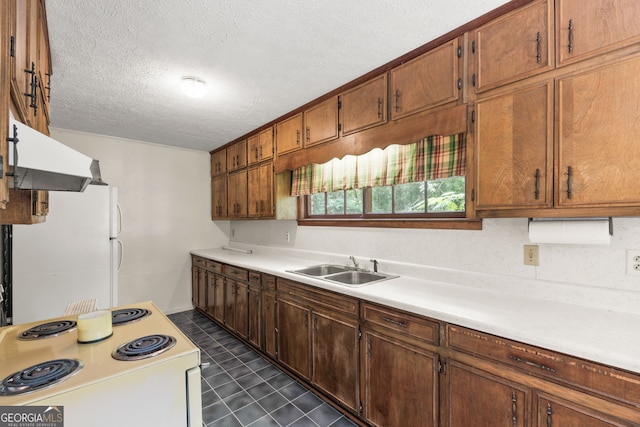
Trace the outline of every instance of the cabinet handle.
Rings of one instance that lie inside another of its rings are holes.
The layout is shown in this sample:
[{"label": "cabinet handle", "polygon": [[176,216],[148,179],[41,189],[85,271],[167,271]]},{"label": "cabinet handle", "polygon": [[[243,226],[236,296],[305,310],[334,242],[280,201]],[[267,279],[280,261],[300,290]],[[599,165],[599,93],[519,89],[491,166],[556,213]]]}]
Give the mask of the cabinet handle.
[{"label": "cabinet handle", "polygon": [[512,423],[513,427],[517,427],[517,400],[516,395],[514,391],[512,391]]},{"label": "cabinet handle", "polygon": [[259,149],[259,159],[262,159],[263,154],[262,151],[262,146],[260,146]]},{"label": "cabinet handle", "polygon": [[25,72],[31,75],[31,80],[30,85],[31,89],[31,93],[23,93],[26,97],[30,98],[30,103],[29,107],[34,108],[34,116],[38,115],[37,114],[37,96],[38,78],[36,74],[35,68],[35,64],[36,63],[32,62],[31,69],[24,69]]},{"label": "cabinet handle", "polygon": [[570,199],[572,198],[572,194],[573,174],[573,170],[571,166],[569,166],[567,170],[567,198]]},{"label": "cabinet handle", "polygon": [[538,200],[540,195],[540,190],[539,186],[540,182],[540,169],[537,168],[535,174],[535,199]]},{"label": "cabinet handle", "polygon": [[407,326],[406,322],[393,319],[392,318],[384,317],[383,320],[388,323],[401,327],[406,328]]},{"label": "cabinet handle", "polygon": [[569,20],[568,29],[568,51],[569,53],[573,53],[573,20],[571,19]]},{"label": "cabinet handle", "polygon": [[547,406],[547,427],[552,427],[552,419],[551,414],[552,416],[552,411],[550,403],[548,403]]},{"label": "cabinet handle", "polygon": [[462,78],[459,78],[457,81],[457,86],[458,90],[461,90],[463,86],[463,83]]},{"label": "cabinet handle", "polygon": [[308,327],[308,313],[304,313],[304,326],[305,328]]},{"label": "cabinet handle", "polygon": [[509,358],[519,363],[523,363],[529,366],[535,367],[543,370],[551,372],[555,372],[555,370],[544,365],[543,365],[530,361],[520,358],[521,357],[511,355]]},{"label": "cabinet handle", "polygon": [[307,125],[306,130],[306,142],[309,143],[310,141],[310,129]]},{"label": "cabinet handle", "polygon": [[314,331],[317,332],[318,328],[318,317],[316,316],[314,316],[314,321],[313,319],[314,325]]},{"label": "cabinet handle", "polygon": [[472,86],[475,87],[476,85],[476,75],[477,74],[473,73],[471,79]]},{"label": "cabinet handle", "polygon": [[377,98],[378,110],[378,118],[382,118],[382,98],[380,97]]},{"label": "cabinet handle", "polygon": [[261,214],[263,214],[264,210],[265,210],[264,207],[264,201],[262,200],[260,200],[260,209],[259,209]]},{"label": "cabinet handle", "polygon": [[299,134],[301,134],[300,130],[296,130],[296,144],[299,145],[300,145],[300,139],[301,135]]},{"label": "cabinet handle", "polygon": [[396,90],[395,93],[395,111],[398,112],[400,108],[399,106],[399,102],[400,94],[399,90]]},{"label": "cabinet handle", "polygon": [[537,32],[536,42],[537,48],[536,47],[537,51],[536,60],[539,65],[541,62],[541,33],[539,32]]},{"label": "cabinet handle", "polygon": [[258,160],[259,160],[260,157],[259,154],[258,148],[256,148],[255,151],[255,159]]}]

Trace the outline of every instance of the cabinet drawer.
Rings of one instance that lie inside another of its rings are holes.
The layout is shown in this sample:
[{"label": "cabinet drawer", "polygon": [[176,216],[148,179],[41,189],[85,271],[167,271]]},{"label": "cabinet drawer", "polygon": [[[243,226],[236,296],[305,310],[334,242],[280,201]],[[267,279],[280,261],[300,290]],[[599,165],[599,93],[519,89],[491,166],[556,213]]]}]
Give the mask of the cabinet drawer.
[{"label": "cabinet drawer", "polygon": [[339,311],[352,316],[357,316],[358,312],[358,300],[347,296],[332,293],[318,289],[299,283],[284,279],[278,278],[278,290],[280,294],[288,295],[306,300],[311,308],[315,310],[323,308],[333,311]]},{"label": "cabinet drawer", "polygon": [[263,289],[266,290],[271,291],[275,291],[276,289],[276,280],[275,276],[274,276],[262,273],[262,281]]},{"label": "cabinet drawer", "polygon": [[423,318],[388,308],[379,307],[366,303],[363,306],[363,320],[372,323],[377,324],[404,334],[412,336],[421,340],[437,345],[439,340],[439,323]]},{"label": "cabinet drawer", "polygon": [[206,268],[206,260],[203,258],[192,255],[192,265],[201,268]]},{"label": "cabinet drawer", "polygon": [[250,271],[248,272],[249,278],[249,282],[252,286],[259,287],[261,284],[261,274],[258,272],[254,271]]},{"label": "cabinet drawer", "polygon": [[222,271],[222,264],[218,262],[210,260],[205,260],[205,267],[208,271],[216,273],[221,273]]},{"label": "cabinet drawer", "polygon": [[640,375],[635,374],[551,351],[453,325],[447,325],[447,346],[454,349],[469,353],[477,357],[485,357],[529,372],[565,382],[620,399],[637,407],[640,406]]},{"label": "cabinet drawer", "polygon": [[229,277],[238,280],[244,281],[248,281],[248,270],[230,265],[226,265],[225,268],[224,274]]}]

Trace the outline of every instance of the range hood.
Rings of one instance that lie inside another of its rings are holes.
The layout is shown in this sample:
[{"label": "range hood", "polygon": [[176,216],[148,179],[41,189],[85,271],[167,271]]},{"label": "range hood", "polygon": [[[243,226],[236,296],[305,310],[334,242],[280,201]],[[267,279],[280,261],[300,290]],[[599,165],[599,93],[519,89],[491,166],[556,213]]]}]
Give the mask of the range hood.
[{"label": "range hood", "polygon": [[99,165],[97,161],[19,122],[10,114],[9,127],[9,166],[13,168],[13,188],[20,189],[83,192],[89,184],[107,185],[101,179]]}]

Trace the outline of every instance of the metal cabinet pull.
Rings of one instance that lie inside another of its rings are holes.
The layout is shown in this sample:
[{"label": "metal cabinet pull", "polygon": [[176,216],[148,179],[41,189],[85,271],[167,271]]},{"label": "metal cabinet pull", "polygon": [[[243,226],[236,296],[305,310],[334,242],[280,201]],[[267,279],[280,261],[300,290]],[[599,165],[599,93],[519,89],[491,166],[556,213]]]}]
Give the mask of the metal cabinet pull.
[{"label": "metal cabinet pull", "polygon": [[573,53],[573,21],[571,18],[569,21],[568,28],[569,32],[568,33],[568,51],[569,53]]},{"label": "metal cabinet pull", "polygon": [[380,97],[377,98],[378,110],[378,118],[382,118],[382,98]]},{"label": "metal cabinet pull", "polygon": [[512,393],[512,421],[513,427],[517,427],[517,401],[516,394],[513,390]]},{"label": "metal cabinet pull", "polygon": [[552,416],[552,411],[550,403],[548,403],[547,406],[547,427],[552,427],[552,419],[551,414]]},{"label": "metal cabinet pull", "polygon": [[310,143],[310,127],[307,126],[306,129],[306,139],[307,143]]},{"label": "metal cabinet pull", "polygon": [[536,43],[537,47],[537,51],[536,60],[539,65],[541,62],[541,33],[539,32],[537,32]]},{"label": "metal cabinet pull", "polygon": [[383,320],[388,323],[401,327],[406,328],[407,326],[406,322],[405,321],[392,319],[393,318],[384,317]]},{"label": "metal cabinet pull", "polygon": [[573,170],[571,166],[569,166],[567,170],[567,198],[570,199],[572,198],[572,194],[573,174]]},{"label": "metal cabinet pull", "polygon": [[395,93],[395,111],[398,112],[400,108],[399,106],[399,102],[400,94],[399,90],[396,90]]},{"label": "metal cabinet pull", "polygon": [[540,186],[539,188],[540,180],[540,169],[537,168],[535,172],[535,199],[538,200],[540,195]]},{"label": "metal cabinet pull", "polygon": [[509,358],[519,363],[523,363],[530,366],[538,368],[542,370],[548,371],[551,372],[555,372],[555,370],[544,365],[543,365],[530,361],[520,358],[521,357],[511,355]]},{"label": "metal cabinet pull", "polygon": [[31,89],[31,93],[24,93],[24,96],[30,98],[30,103],[29,107],[34,108],[34,116],[38,115],[37,114],[37,96],[38,78],[35,69],[35,64],[33,61],[31,64],[31,69],[24,69],[25,72],[31,75],[31,80],[30,85]]},{"label": "metal cabinet pull", "polygon": [[300,130],[296,130],[296,144],[299,145],[300,145],[300,140],[301,134]]}]

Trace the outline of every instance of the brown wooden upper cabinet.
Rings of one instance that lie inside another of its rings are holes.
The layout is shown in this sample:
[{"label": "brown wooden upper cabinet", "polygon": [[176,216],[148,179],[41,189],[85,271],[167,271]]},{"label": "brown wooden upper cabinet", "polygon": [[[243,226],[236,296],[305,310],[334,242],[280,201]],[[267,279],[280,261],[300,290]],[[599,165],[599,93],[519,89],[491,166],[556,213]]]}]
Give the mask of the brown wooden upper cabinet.
[{"label": "brown wooden upper cabinet", "polygon": [[388,82],[387,73],[384,73],[354,88],[348,90],[340,95],[340,120],[342,135],[347,135],[382,124],[386,123],[388,119],[387,106]]},{"label": "brown wooden upper cabinet", "polygon": [[245,167],[246,167],[247,163],[247,141],[243,140],[235,143],[226,149],[227,151],[227,170],[230,171]]},{"label": "brown wooden upper cabinet", "polygon": [[211,154],[211,176],[215,176],[227,173],[227,149],[222,149],[217,151],[216,151]]},{"label": "brown wooden upper cabinet", "polygon": [[227,211],[228,217],[238,218],[239,217],[247,217],[247,193],[248,189],[247,174],[247,169],[242,169],[228,175],[227,199],[228,197]]},{"label": "brown wooden upper cabinet", "polygon": [[484,25],[472,32],[471,37],[471,48],[473,72],[471,78],[471,85],[476,87],[476,92],[481,92],[514,81],[553,69],[553,1],[543,0],[534,2],[502,16]]},{"label": "brown wooden upper cabinet", "polygon": [[640,192],[638,188],[640,177],[637,161],[640,157],[640,122],[637,115],[640,110],[640,53],[607,65],[559,78],[557,82],[557,130],[558,158],[556,201],[559,206],[640,206]]},{"label": "brown wooden upper cabinet", "polygon": [[227,217],[227,175],[220,175],[212,178],[211,185],[211,199],[212,219],[219,219]]},{"label": "brown wooden upper cabinet", "polygon": [[553,200],[552,194],[553,171],[553,80],[547,81],[515,90],[511,89],[477,101],[475,111],[476,156],[477,161],[476,174],[476,210],[490,209],[537,208],[551,207]]},{"label": "brown wooden upper cabinet", "polygon": [[302,148],[303,130],[303,113],[299,113],[276,124],[276,139],[277,153],[279,155],[298,150]]},{"label": "brown wooden upper cabinet", "polygon": [[271,217],[274,215],[273,196],[274,189],[273,180],[273,162],[265,162],[260,165],[253,167],[247,168],[248,186],[248,217]]},{"label": "brown wooden upper cabinet", "polygon": [[571,0],[558,0],[556,6],[557,62],[559,66],[571,63],[602,53],[626,46],[640,41],[640,26],[637,19],[640,15],[640,3],[636,0],[613,0],[603,1],[589,0],[585,1]]},{"label": "brown wooden upper cabinet", "polygon": [[326,142],[338,138],[338,97],[334,96],[312,107],[304,112],[304,123],[305,127],[304,142],[304,146],[307,147]]},{"label": "brown wooden upper cabinet", "polygon": [[249,165],[273,158],[273,143],[274,131],[272,126],[256,134],[247,139],[248,151],[247,155]]},{"label": "brown wooden upper cabinet", "polygon": [[419,56],[391,70],[391,118],[395,120],[423,110],[458,100],[461,92],[462,82],[459,78],[459,63],[462,56],[462,49],[458,39],[454,39]]}]

